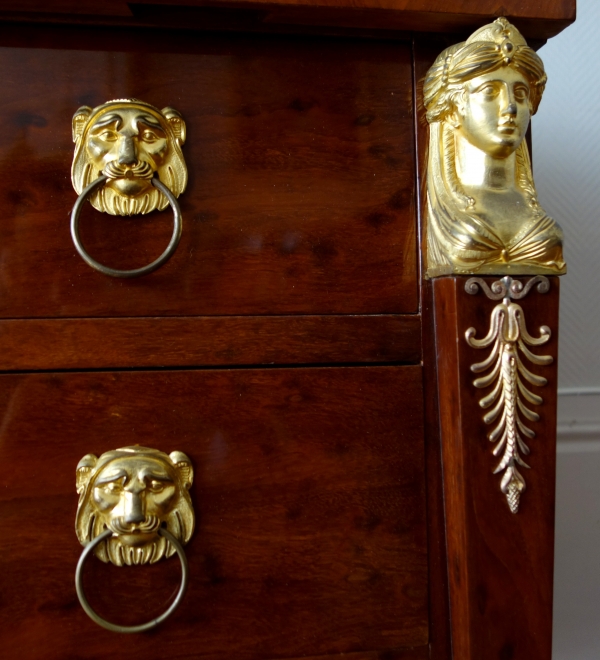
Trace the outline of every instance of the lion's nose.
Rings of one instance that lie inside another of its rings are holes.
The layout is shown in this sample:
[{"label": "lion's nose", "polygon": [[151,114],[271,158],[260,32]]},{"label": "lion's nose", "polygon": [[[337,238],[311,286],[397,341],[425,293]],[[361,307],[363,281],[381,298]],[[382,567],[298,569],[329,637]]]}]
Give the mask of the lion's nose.
[{"label": "lion's nose", "polygon": [[130,137],[124,137],[121,142],[119,149],[118,160],[119,164],[124,165],[132,165],[137,162],[137,158],[135,145],[133,139]]},{"label": "lion's nose", "polygon": [[143,511],[142,501],[140,495],[136,493],[126,492],[125,497],[124,518],[126,523],[139,523],[143,521],[145,517]]}]

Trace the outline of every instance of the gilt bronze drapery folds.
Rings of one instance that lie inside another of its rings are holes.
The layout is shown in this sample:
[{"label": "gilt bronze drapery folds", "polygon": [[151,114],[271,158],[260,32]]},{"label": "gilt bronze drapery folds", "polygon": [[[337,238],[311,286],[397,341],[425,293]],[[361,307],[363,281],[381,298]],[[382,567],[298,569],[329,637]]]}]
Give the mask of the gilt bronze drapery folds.
[{"label": "gilt bronze drapery folds", "polygon": [[531,116],[536,112],[546,83],[546,76],[541,59],[527,44],[520,32],[503,17],[476,31],[466,42],[454,45],[441,52],[428,72],[423,86],[424,102],[430,127],[429,155],[427,178],[427,272],[428,277],[458,274],[563,274],[566,269],[562,254],[562,232],[558,224],[545,213],[538,203],[525,136]]}]

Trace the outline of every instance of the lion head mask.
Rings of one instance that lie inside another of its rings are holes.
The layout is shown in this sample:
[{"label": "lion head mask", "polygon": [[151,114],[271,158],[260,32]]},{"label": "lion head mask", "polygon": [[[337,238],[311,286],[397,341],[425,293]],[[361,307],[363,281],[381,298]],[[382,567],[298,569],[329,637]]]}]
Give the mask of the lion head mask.
[{"label": "lion head mask", "polygon": [[169,107],[159,110],[150,104],[134,99],[112,100],[93,109],[87,106],[79,108],[73,118],[73,139],[76,145],[72,167],[72,183],[78,195],[102,174],[108,177],[106,185],[90,198],[95,209],[114,215],[146,214],[156,209],[163,210],[168,204],[167,198],[151,184],[151,179],[157,174],[161,182],[169,188],[176,197],[184,191],[187,183],[187,171],[181,147],[185,143],[186,131],[185,122],[177,111]]},{"label": "lion head mask", "polygon": [[187,543],[193,533],[194,515],[189,489],[193,480],[193,470],[189,458],[181,452],[176,451],[169,454],[150,448],[134,446],[106,452],[99,457],[88,453],[77,465],[77,489],[79,501],[76,519],[76,534],[84,546],[108,528],[114,535],[97,547],[96,554],[101,560],[121,566],[154,563],[163,557],[170,557],[176,550],[158,531],[162,524],[182,544]]}]

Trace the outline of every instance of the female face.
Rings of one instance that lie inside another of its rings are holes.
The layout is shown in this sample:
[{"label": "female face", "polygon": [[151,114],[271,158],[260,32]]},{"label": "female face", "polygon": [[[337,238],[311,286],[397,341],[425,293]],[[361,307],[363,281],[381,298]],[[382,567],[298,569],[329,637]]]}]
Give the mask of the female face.
[{"label": "female face", "polygon": [[463,93],[457,104],[458,129],[469,142],[489,155],[496,158],[506,158],[518,148],[525,136],[529,124],[531,111],[529,82],[521,73],[510,67],[503,67],[492,72],[473,78],[466,83]]}]

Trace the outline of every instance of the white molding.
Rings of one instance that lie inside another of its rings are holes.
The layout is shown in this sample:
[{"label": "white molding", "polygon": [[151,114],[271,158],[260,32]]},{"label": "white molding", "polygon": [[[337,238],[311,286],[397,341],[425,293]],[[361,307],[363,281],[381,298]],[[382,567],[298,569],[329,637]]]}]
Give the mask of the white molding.
[{"label": "white molding", "polygon": [[558,403],[558,417],[557,436],[560,443],[567,443],[572,447],[572,451],[577,451],[574,443],[582,444],[578,451],[600,451],[592,447],[596,443],[600,444],[600,389],[594,388],[572,388],[559,390]]},{"label": "white molding", "polygon": [[600,453],[600,440],[596,439],[589,439],[585,440],[579,439],[573,439],[571,437],[564,439],[559,439],[557,446],[557,454],[564,454]]},{"label": "white molding", "polygon": [[569,388],[558,388],[558,397],[569,396],[579,396],[600,395],[600,387],[573,387]]}]

